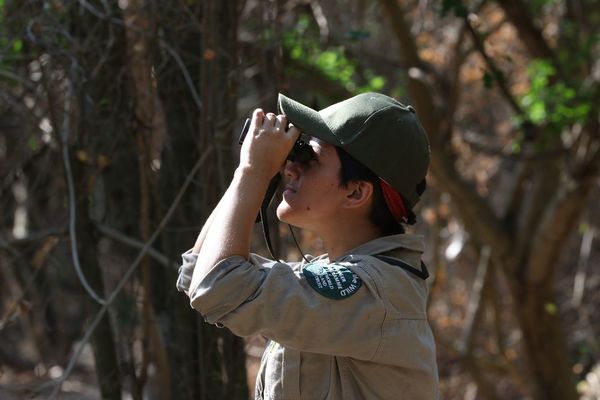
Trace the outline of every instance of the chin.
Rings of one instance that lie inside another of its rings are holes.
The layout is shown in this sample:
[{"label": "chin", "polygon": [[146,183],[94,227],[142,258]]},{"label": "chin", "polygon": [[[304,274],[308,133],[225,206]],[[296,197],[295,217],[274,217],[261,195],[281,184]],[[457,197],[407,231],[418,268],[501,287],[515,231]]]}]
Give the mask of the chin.
[{"label": "chin", "polygon": [[293,211],[289,205],[283,201],[277,206],[276,213],[278,219],[282,222],[287,223],[291,223],[289,220],[290,215],[293,215]]},{"label": "chin", "polygon": [[276,213],[277,217],[281,222],[298,227],[301,227],[297,220],[297,212],[288,204],[284,201],[282,201],[277,208]]}]

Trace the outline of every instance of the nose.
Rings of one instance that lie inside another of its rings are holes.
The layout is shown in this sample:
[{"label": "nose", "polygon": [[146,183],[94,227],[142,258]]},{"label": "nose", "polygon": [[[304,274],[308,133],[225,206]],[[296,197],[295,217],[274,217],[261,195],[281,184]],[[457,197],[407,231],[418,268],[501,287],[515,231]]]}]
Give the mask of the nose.
[{"label": "nose", "polygon": [[300,174],[302,171],[302,167],[300,163],[293,161],[287,160],[284,167],[283,171],[283,175],[287,178],[292,179],[297,179]]}]

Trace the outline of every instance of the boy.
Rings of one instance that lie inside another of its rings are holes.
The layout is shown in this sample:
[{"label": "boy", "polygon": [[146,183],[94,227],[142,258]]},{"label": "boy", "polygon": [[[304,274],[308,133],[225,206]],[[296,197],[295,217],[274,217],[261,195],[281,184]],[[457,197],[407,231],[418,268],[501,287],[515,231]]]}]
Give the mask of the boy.
[{"label": "boy", "polygon": [[[316,111],[282,95],[278,99],[280,114],[264,113],[260,108],[254,111],[250,129],[242,145],[239,165],[228,189],[202,229],[193,249],[185,253],[177,286],[190,297],[191,305],[203,315],[207,322],[225,326],[239,336],[260,334],[271,340],[262,358],[256,386],[256,399],[437,399],[437,373],[434,339],[426,318],[427,271],[420,259],[425,246],[421,237],[404,234],[403,224],[415,223],[413,208],[425,188],[425,177],[429,163],[429,147],[427,137],[412,108],[382,94],[365,93]],[[299,263],[287,263],[265,259],[250,252],[251,229],[270,180],[281,171],[286,185],[276,215],[283,222],[315,232],[323,241],[326,253]],[[285,161],[301,131],[310,136],[310,160]]]}]

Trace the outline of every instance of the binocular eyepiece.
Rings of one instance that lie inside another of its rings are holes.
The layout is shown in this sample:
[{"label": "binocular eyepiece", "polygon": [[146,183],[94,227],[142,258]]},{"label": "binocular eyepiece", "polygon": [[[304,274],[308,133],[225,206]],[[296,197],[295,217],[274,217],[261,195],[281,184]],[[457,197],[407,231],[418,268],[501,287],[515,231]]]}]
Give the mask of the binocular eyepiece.
[{"label": "binocular eyepiece", "polygon": [[[316,158],[316,156],[312,148],[307,141],[303,140],[301,135],[295,143],[292,149],[288,155],[286,159],[293,162],[297,162],[303,164],[308,164],[312,160]],[[247,117],[242,130],[238,142],[241,146],[248,132],[250,127],[251,119]]]}]

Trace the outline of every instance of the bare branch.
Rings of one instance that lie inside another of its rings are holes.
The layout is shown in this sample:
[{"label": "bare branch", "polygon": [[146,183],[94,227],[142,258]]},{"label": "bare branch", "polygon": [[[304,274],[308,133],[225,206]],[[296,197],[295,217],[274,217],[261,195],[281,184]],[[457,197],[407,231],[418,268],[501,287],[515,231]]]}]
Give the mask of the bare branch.
[{"label": "bare branch", "polygon": [[[97,226],[99,231],[108,237],[133,248],[140,249],[144,249],[144,243],[135,239],[125,235],[118,231],[106,225],[100,224]],[[163,254],[152,248],[150,248],[147,253],[151,257],[160,264],[166,267],[171,268],[178,269],[178,264]]]},{"label": "bare branch", "polygon": [[562,184],[552,203],[547,206],[539,225],[534,233],[535,241],[528,255],[527,269],[527,280],[533,284],[542,282],[553,278],[555,267],[557,263],[558,256],[566,243],[564,239],[572,230],[574,225],[578,223],[580,215],[588,199],[595,182],[595,175],[590,175],[579,181],[572,181]]},{"label": "bare branch", "polygon": [[495,81],[504,97],[516,113],[521,117],[526,118],[525,114],[509,90],[504,79],[500,78],[504,75],[499,68],[498,68],[493,60],[487,53],[481,40],[471,23],[468,16],[464,16],[464,20],[466,29],[470,34],[474,44],[477,49],[493,74]]},{"label": "bare branch", "polygon": [[419,56],[414,38],[407,23],[404,12],[396,0],[380,0],[383,7],[385,16],[389,19],[392,29],[400,46],[401,58],[408,68],[409,88],[412,97],[417,111],[421,117],[425,130],[430,133],[438,131],[439,123],[435,115],[436,111],[431,93],[430,87],[426,82],[426,74],[433,69],[432,66],[423,61]]},{"label": "bare branch", "polygon": [[571,306],[575,308],[580,308],[585,288],[587,269],[592,247],[592,243],[596,234],[596,227],[591,227],[586,230],[582,238],[579,260],[573,286],[573,292],[571,300]]},{"label": "bare branch", "polygon": [[188,86],[188,88],[192,96],[199,112],[202,110],[202,102],[189,73],[183,61],[177,52],[163,39],[159,39],[159,44],[173,57],[181,71]]},{"label": "bare branch", "polygon": [[556,158],[567,154],[567,150],[560,144],[552,148],[541,150],[537,150],[535,145],[531,145],[528,143],[524,143],[523,148],[520,152],[516,153],[510,150],[507,150],[505,146],[498,144],[490,144],[487,139],[476,133],[471,131],[462,132],[461,138],[475,150],[482,153],[507,159],[522,160],[522,161],[531,160],[537,160],[549,158]]},{"label": "bare branch", "polygon": [[27,244],[41,240],[49,236],[64,236],[67,232],[67,227],[52,227],[47,229],[32,233],[30,233],[25,237],[17,239],[3,239],[0,235],[0,249],[6,249],[11,251],[11,248],[25,244]]},{"label": "bare branch", "polygon": [[431,171],[444,190],[450,194],[456,207],[460,208],[460,214],[467,228],[484,243],[490,245],[492,254],[498,258],[505,258],[510,254],[512,246],[512,240],[499,219],[493,212],[491,208],[483,198],[477,194],[472,185],[463,179],[458,173],[452,159],[442,151],[434,151],[432,154]]},{"label": "bare branch", "polygon": [[535,58],[550,59],[556,61],[555,55],[553,51],[542,35],[541,31],[537,28],[528,6],[521,0],[500,0],[496,3],[500,5],[512,23],[519,32],[519,36],[530,54]]},{"label": "bare branch", "polygon": [[429,134],[432,148],[431,171],[445,191],[452,196],[457,206],[461,208],[461,214],[470,231],[474,232],[487,244],[491,245],[491,253],[498,257],[502,257],[509,252],[511,241],[508,235],[504,230],[499,220],[493,213],[491,208],[457,172],[452,158],[447,149],[447,142],[444,135],[440,133],[440,128],[444,122],[448,124],[449,115],[438,115],[442,112],[435,107],[430,89],[424,79],[424,71],[431,68],[420,59],[415,42],[408,25],[403,11],[396,0],[380,0],[386,15],[389,19],[399,44],[404,61],[409,68],[409,89],[424,127]]},{"label": "bare branch", "polygon": [[488,281],[488,277],[490,253],[490,247],[485,245],[481,249],[480,257],[470,299],[467,307],[462,340],[459,346],[464,355],[472,353],[473,349],[476,326],[479,323],[482,313],[483,300],[482,302],[484,288]]},{"label": "bare branch", "polygon": [[79,344],[78,348],[69,361],[67,368],[63,372],[62,376],[56,380],[54,389],[49,399],[55,399],[60,392],[62,385],[70,375],[85,346],[90,339],[94,331],[102,319],[108,308],[112,303],[128,281],[150,249],[152,244],[157,238],[168,222],[176,209],[196,174],[208,158],[214,149],[213,145],[209,145],[187,176],[183,184],[169,208],[150,238],[144,245],[137,257],[129,267],[122,278],[108,297],[105,304],[99,310]]},{"label": "bare branch", "polygon": [[106,305],[106,300],[100,297],[91,286],[83,273],[80,263],[77,246],[76,225],[76,207],[75,192],[69,156],[69,146],[68,144],[70,132],[70,118],[71,120],[70,110],[72,98],[72,83],[68,80],[64,83],[67,87],[64,100],[63,119],[63,123],[60,136],[62,144],[62,155],[64,166],[65,178],[67,182],[68,189],[69,219],[69,231],[71,254],[74,268],[80,282],[90,297],[101,305]]}]

